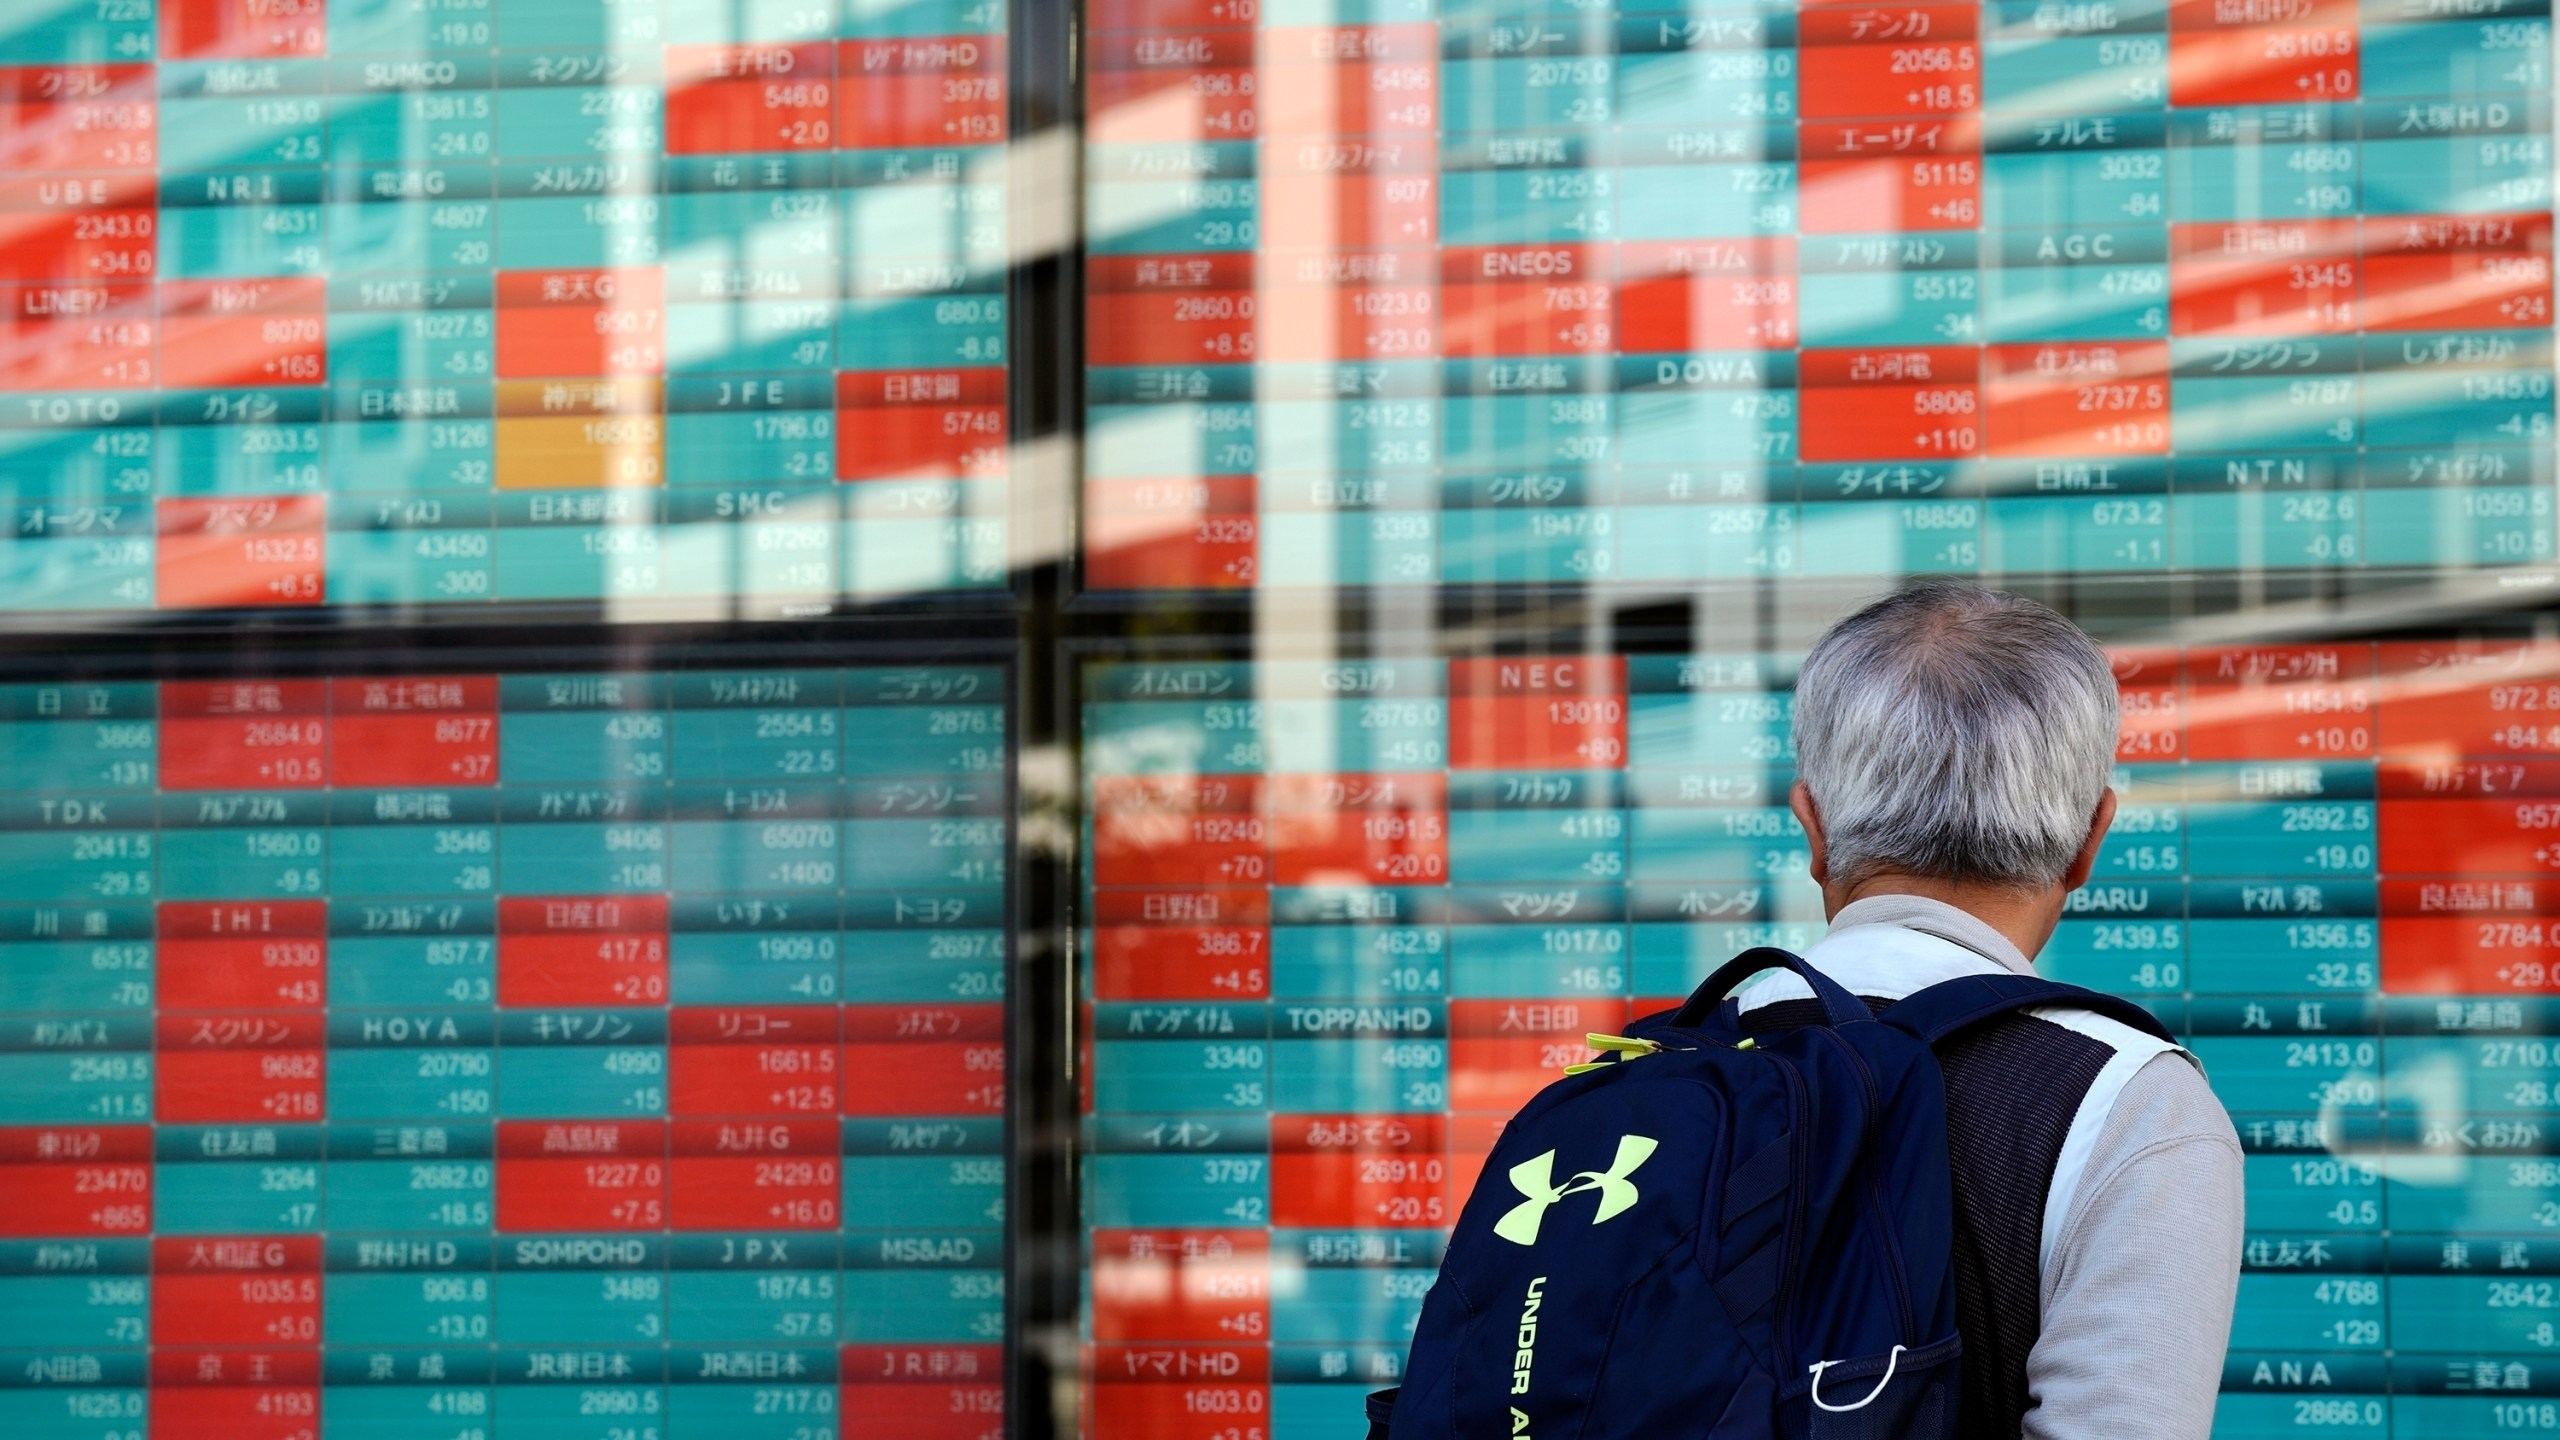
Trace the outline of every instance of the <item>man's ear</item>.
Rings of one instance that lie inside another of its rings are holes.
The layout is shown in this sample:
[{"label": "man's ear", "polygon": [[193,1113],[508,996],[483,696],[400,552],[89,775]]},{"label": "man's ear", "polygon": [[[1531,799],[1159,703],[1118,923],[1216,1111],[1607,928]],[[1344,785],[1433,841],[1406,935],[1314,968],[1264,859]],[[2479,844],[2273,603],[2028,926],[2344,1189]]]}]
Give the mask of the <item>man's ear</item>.
[{"label": "man's ear", "polygon": [[[1808,844],[1808,869],[1811,879],[1819,886],[1828,885],[1827,846],[1818,811],[1807,787],[1802,781],[1792,784],[1788,804],[1805,832]],[[2113,805],[2111,792],[2108,805]]]},{"label": "man's ear", "polygon": [[2088,833],[2063,878],[2063,887],[2066,892],[2081,888],[2089,881],[2106,834],[2117,812],[2118,800],[2116,793],[2110,787],[2102,795],[2093,815]]}]

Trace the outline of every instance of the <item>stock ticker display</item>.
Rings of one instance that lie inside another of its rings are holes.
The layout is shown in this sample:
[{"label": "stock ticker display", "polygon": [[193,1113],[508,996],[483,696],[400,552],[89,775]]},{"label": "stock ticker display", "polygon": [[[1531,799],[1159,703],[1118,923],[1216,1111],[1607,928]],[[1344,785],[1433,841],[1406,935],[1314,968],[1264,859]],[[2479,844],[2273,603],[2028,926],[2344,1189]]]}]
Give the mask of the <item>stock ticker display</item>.
[{"label": "stock ticker display", "polygon": [[[1090,853],[1086,981],[1086,1434],[1101,1440],[1306,1440],[1358,1434],[1363,1394],[1394,1382],[1444,1235],[1507,1116],[1603,1033],[1682,998],[1723,960],[1756,944],[1806,947],[1823,932],[1800,829],[1787,809],[1791,656],[1701,654],[1090,665],[1082,683]],[[2121,652],[2120,818],[2041,965],[2046,973],[2150,1004],[2206,1065],[2245,1145],[2249,1239],[2216,1436],[2327,1435],[2439,1440],[2560,1430],[2560,682],[2560,642],[2377,642]]]},{"label": "stock ticker display", "polygon": [[2551,561],[2551,40],[2547,0],[1911,0],[1089,0],[1086,582],[1120,592],[1286,586],[1695,581],[1706,577],[2370,570],[2539,564]]},{"label": "stock ticker display", "polygon": [[1002,1431],[1006,679],[998,668],[380,675],[0,686],[0,1427],[31,1440],[231,1440],[743,1437],[983,1440]]},{"label": "stock ticker display", "polygon": [[0,6],[0,499],[8,504],[0,612],[120,612],[210,608],[728,600],[787,605],[1005,585],[1007,23],[999,0],[13,0]]}]

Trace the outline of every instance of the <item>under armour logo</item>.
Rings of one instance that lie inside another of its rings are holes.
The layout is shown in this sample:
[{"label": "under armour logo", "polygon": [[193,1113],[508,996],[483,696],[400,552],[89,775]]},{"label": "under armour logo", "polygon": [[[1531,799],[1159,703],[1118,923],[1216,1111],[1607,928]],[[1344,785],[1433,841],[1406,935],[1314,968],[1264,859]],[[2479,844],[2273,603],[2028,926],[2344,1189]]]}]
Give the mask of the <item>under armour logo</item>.
[{"label": "under armour logo", "polygon": [[1498,1236],[1524,1246],[1536,1244],[1546,1209],[1567,1196],[1590,1191],[1600,1192],[1594,1226],[1627,1211],[1641,1197],[1628,1177],[1657,1149],[1657,1140],[1637,1135],[1621,1136],[1613,1162],[1606,1171],[1579,1171],[1560,1186],[1552,1182],[1555,1151],[1551,1150],[1511,1168],[1508,1175],[1515,1189],[1526,1198],[1503,1216],[1493,1229]]}]

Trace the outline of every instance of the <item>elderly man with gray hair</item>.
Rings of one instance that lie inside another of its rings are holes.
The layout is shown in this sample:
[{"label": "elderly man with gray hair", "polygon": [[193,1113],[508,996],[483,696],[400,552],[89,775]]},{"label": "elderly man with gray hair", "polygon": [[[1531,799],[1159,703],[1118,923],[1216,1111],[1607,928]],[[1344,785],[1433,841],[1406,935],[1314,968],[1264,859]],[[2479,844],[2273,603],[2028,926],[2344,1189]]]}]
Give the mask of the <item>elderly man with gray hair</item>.
[{"label": "elderly man with gray hair", "polygon": [[[2098,1015],[2042,1008],[1979,1027],[1941,1044],[1953,1175],[1958,1326],[1963,1340],[1962,1436],[2073,1440],[2202,1440],[2209,1435],[2232,1318],[2243,1235],[2243,1155],[2228,1117],[2186,1052]],[[2034,601],[1967,585],[1926,582],[1858,611],[1824,634],[1800,669],[1793,715],[1800,777],[1791,794],[1832,929],[1805,957],[1848,989],[1879,1004],[1964,974],[2030,973],[2074,891],[2088,881],[2117,804],[2109,786],[2119,721],[2118,693],[2105,654],[2068,620]],[[1746,1028],[1785,1029],[1820,1017],[1803,980],[1780,973],[1742,995]]]}]

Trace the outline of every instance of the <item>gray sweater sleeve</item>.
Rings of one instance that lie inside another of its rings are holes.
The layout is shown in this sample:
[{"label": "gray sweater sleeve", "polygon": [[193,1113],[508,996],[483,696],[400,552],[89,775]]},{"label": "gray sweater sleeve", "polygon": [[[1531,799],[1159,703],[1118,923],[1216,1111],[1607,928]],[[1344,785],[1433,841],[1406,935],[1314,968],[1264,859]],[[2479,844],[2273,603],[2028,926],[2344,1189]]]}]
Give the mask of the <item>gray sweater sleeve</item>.
[{"label": "gray sweater sleeve", "polygon": [[2042,1277],[2041,1334],[2028,1359],[2024,1440],[2208,1440],[2229,1339],[2243,1242],[2244,1183],[2241,1148],[2229,1118],[2198,1069],[2182,1055],[2161,1054],[2135,1073],[2113,1106]]}]

